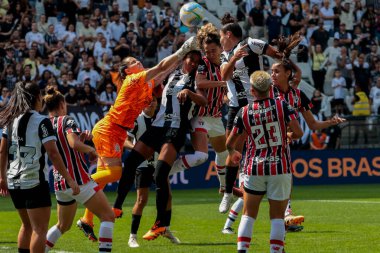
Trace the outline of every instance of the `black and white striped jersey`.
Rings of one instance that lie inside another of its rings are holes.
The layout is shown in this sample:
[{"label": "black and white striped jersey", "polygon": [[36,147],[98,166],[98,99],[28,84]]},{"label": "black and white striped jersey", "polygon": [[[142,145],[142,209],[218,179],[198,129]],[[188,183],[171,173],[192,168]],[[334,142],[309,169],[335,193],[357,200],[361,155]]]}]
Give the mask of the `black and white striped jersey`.
[{"label": "black and white striped jersey", "polygon": [[236,62],[234,68],[233,74],[231,79],[227,81],[229,104],[230,107],[242,107],[248,104],[253,102],[253,98],[250,92],[250,83],[249,79],[251,74],[255,71],[259,70],[263,70],[263,55],[266,51],[268,45],[265,41],[249,38],[242,41],[235,46],[232,50],[228,52],[224,51],[221,56],[221,66],[228,63],[237,50],[244,45],[248,44],[247,51],[249,54]]},{"label": "black and white striped jersey", "polygon": [[34,187],[44,181],[48,181],[47,156],[43,144],[52,140],[56,141],[56,136],[51,123],[49,119],[35,111],[30,111],[16,118],[10,126],[3,129],[3,137],[8,139],[9,147],[9,160],[10,164],[7,172],[8,184],[9,189],[29,189]]},{"label": "black and white striped jersey", "polygon": [[159,127],[163,127],[180,128],[181,123],[187,123],[192,117],[192,109],[194,106],[194,104],[189,97],[184,104],[180,104],[177,98],[177,94],[184,89],[188,89],[195,92],[196,88],[195,81],[195,75],[185,74],[183,73],[181,68],[178,68],[170,74],[166,81],[165,86],[162,97],[160,108],[155,120],[153,121],[152,126]]},{"label": "black and white striped jersey", "polygon": [[[135,123],[134,128],[130,131],[128,131],[128,135],[134,138],[134,143],[136,143],[140,138],[151,126],[154,119],[155,118],[150,117],[143,112],[142,112],[135,121]],[[139,165],[138,168],[143,168],[148,167],[148,163],[150,164],[154,164],[154,157],[150,158],[152,159],[146,160]],[[157,152],[153,155],[156,156]]]}]

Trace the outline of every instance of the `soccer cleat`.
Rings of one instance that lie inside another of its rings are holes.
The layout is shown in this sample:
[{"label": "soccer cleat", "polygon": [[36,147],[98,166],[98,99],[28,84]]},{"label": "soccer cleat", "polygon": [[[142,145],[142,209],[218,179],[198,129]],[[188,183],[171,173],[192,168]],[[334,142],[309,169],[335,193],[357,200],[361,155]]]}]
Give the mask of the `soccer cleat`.
[{"label": "soccer cleat", "polygon": [[98,240],[94,233],[93,228],[93,224],[89,224],[85,222],[81,219],[80,218],[77,222],[77,225],[80,230],[82,230],[86,237],[90,240],[94,242],[96,242]]},{"label": "soccer cleat", "polygon": [[230,227],[226,227],[228,228],[223,228],[222,233],[225,234],[234,234],[234,232],[232,228]]},{"label": "soccer cleat", "polygon": [[230,194],[226,193],[223,196],[222,200],[219,207],[219,212],[224,214],[225,213],[230,209],[231,204],[233,196],[230,192]]},{"label": "soccer cleat", "polygon": [[134,235],[131,234],[128,242],[128,246],[131,248],[135,248],[139,247],[139,245],[137,241],[137,237],[138,236]]},{"label": "soccer cleat", "polygon": [[179,244],[181,243],[179,239],[173,235],[173,234],[168,227],[167,227],[165,232],[161,235],[166,238],[167,238],[174,244]]},{"label": "soccer cleat", "polygon": [[304,228],[303,226],[295,225],[289,225],[291,226],[286,226],[286,231],[291,232],[299,232],[303,230]]},{"label": "soccer cleat", "polygon": [[302,222],[304,222],[304,216],[301,215],[297,216],[292,215],[288,215],[284,218],[285,224],[286,226],[299,225],[301,225]]},{"label": "soccer cleat", "polygon": [[143,236],[143,239],[148,240],[154,240],[159,236],[165,233],[166,231],[166,227],[158,227],[158,223],[160,222],[156,222],[154,226]]},{"label": "soccer cleat", "polygon": [[115,208],[113,207],[112,209],[114,213],[115,218],[122,218],[123,214],[123,211],[121,209]]}]

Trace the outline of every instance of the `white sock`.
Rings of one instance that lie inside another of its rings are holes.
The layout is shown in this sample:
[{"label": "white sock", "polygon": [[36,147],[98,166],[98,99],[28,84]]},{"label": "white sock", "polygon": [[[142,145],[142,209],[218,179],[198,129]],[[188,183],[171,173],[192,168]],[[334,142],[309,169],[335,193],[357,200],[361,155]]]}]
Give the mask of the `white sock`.
[{"label": "white sock", "polygon": [[225,167],[227,156],[228,158],[228,151],[226,150],[227,151],[217,153],[217,151],[215,157],[215,162],[217,170],[219,182],[220,182],[220,186],[221,188],[225,188],[226,184],[225,180],[226,174],[226,167]]},{"label": "white sock", "polygon": [[56,225],[55,225],[49,229],[47,233],[47,236],[45,249],[45,253],[49,252],[50,249],[53,248],[56,242],[62,235],[61,231],[60,231]]},{"label": "white sock", "polygon": [[291,202],[290,198],[288,201],[288,202],[285,212],[285,217],[289,215],[292,215]]},{"label": "white sock", "polygon": [[194,154],[188,154],[184,156],[180,156],[174,163],[172,167],[171,171],[175,173],[182,171],[184,171],[186,169],[200,165],[205,162],[206,162],[208,158],[208,154],[203,152],[197,151],[195,151]]},{"label": "white sock", "polygon": [[285,225],[283,219],[272,219],[271,222],[270,242],[270,253],[282,253],[283,251],[284,245],[284,241],[283,241],[285,234]]},{"label": "white sock", "polygon": [[225,228],[232,227],[233,223],[234,223],[238,216],[238,213],[242,210],[244,202],[242,198],[238,198],[232,206],[225,224],[224,227]]},{"label": "white sock", "polygon": [[248,250],[251,240],[253,231],[253,227],[255,220],[255,219],[246,215],[242,215],[241,220],[239,225],[238,234],[238,238],[237,249],[240,250]]},{"label": "white sock", "polygon": [[109,222],[103,221],[102,223],[101,221],[99,232],[99,253],[107,252],[111,252],[112,248],[112,241],[113,235],[114,223],[113,222]]}]

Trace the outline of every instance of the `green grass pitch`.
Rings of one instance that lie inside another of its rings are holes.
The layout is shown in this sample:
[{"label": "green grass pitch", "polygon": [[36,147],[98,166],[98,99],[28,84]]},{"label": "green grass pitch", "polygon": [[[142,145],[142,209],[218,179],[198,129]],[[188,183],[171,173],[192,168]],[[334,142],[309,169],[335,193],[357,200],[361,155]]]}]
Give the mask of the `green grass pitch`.
[{"label": "green grass pitch", "polygon": [[[312,186],[294,186],[292,203],[294,212],[305,216],[304,231],[295,233],[288,233],[286,239],[286,252],[295,253],[325,253],[373,253],[380,252],[380,184],[366,185]],[[155,216],[155,193],[151,192],[149,203],[144,212],[138,235],[139,249],[130,249],[127,244],[130,230],[131,208],[135,199],[135,193],[130,194],[123,208],[124,216],[116,221],[113,244],[113,252],[142,252],[147,253],[167,252],[186,253],[236,252],[236,241],[237,235],[222,235],[221,230],[227,216],[217,212],[220,199],[216,189],[210,190],[173,191],[173,213],[171,229],[183,243],[179,245],[173,245],[165,238],[160,237],[154,241],[146,242],[141,237],[153,223]],[[0,198],[0,252],[17,252],[17,235],[20,224],[19,218],[9,198]],[[74,224],[71,230],[61,237],[56,246],[51,252],[61,253],[82,252],[97,252],[97,244],[87,240]],[[258,219],[255,224],[250,252],[269,252],[269,240],[270,224],[268,218],[268,204],[265,199],[262,204]],[[53,204],[51,220],[51,225],[57,222],[55,204]],[[83,213],[84,209],[80,206],[77,213],[75,222]],[[115,193],[107,193],[109,200],[113,202]],[[99,223],[96,218],[95,230],[98,231]],[[234,225],[236,232],[240,217]]]}]

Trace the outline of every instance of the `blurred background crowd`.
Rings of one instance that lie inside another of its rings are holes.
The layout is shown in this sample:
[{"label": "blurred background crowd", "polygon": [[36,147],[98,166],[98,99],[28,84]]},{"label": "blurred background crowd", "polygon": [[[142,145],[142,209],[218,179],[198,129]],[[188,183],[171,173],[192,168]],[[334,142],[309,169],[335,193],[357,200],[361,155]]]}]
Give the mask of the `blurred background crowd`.
[{"label": "blurred background crowd", "polygon": [[[142,61],[145,67],[151,67],[177,49],[189,37],[196,34],[196,28],[189,28],[182,25],[178,15],[180,7],[186,2],[154,0],[0,0],[0,64],[1,86],[0,106],[5,106],[17,80],[27,80],[38,83],[43,92],[47,86],[54,85],[65,95],[68,105],[77,106],[100,105],[105,113],[116,98],[115,88],[109,71],[117,71],[120,60],[127,56],[133,56]],[[223,13],[210,9],[211,5],[223,5],[233,12],[247,36],[264,40],[270,43],[281,34],[286,36],[299,31],[305,37],[292,57],[303,70],[303,78],[316,88],[311,99],[314,105],[313,113],[322,115],[327,102],[335,114],[360,116],[378,115],[380,110],[380,56],[379,52],[380,32],[380,1],[376,0],[240,0],[199,0],[198,2],[220,19]],[[208,18],[204,18],[201,25],[209,22]],[[322,99],[323,94],[328,95],[330,99]],[[270,61],[266,61],[268,69]]]}]

